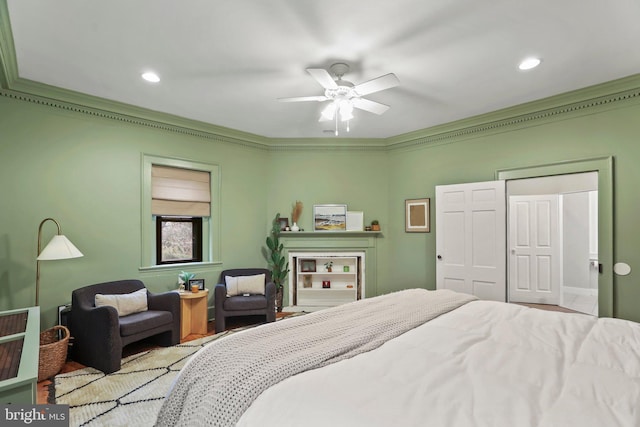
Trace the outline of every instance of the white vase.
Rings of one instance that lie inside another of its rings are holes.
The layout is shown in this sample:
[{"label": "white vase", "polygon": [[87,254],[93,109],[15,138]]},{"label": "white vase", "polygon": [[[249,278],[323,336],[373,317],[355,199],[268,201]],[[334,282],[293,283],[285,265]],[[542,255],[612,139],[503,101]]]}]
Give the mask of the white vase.
[{"label": "white vase", "polygon": [[299,231],[299,227],[298,227],[296,222],[294,222],[291,228],[291,232],[292,231],[296,232]]}]

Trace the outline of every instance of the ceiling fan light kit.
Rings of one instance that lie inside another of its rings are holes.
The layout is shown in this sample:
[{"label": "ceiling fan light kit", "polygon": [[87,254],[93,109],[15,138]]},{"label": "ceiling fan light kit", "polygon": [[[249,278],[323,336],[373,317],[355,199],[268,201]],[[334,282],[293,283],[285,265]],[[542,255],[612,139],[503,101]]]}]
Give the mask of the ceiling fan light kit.
[{"label": "ceiling fan light kit", "polygon": [[400,84],[399,80],[394,74],[390,73],[357,85],[341,78],[349,71],[349,66],[344,63],[336,63],[330,66],[330,71],[336,76],[335,80],[327,70],[310,68],[306,71],[325,89],[324,96],[311,96],[287,98],[279,98],[280,102],[332,101],[322,110],[319,122],[335,120],[335,135],[338,136],[338,120],[346,123],[347,133],[349,130],[349,121],[354,118],[352,109],[356,108],[376,114],[381,115],[391,107],[387,105],[363,98],[362,96],[394,87]]}]

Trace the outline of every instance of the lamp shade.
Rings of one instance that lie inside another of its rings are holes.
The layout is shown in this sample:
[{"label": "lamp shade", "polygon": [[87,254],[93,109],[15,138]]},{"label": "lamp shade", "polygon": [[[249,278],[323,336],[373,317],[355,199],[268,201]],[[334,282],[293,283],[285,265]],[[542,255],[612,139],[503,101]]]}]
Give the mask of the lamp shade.
[{"label": "lamp shade", "polygon": [[38,261],[49,260],[53,260],[75,258],[81,257],[84,255],[63,235],[55,235],[47,245],[41,252],[37,258]]}]

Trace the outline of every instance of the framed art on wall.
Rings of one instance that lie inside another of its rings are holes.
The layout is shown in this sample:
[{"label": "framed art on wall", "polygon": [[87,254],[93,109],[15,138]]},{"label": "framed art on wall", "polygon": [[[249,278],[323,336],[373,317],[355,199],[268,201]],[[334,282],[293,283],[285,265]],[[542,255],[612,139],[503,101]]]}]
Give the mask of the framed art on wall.
[{"label": "framed art on wall", "polygon": [[314,231],[346,231],[347,204],[326,204],[324,205],[313,205],[313,213]]},{"label": "framed art on wall", "polygon": [[406,223],[405,228],[405,232],[417,232],[426,233],[430,232],[430,198],[424,198],[420,199],[405,199],[405,219]]}]

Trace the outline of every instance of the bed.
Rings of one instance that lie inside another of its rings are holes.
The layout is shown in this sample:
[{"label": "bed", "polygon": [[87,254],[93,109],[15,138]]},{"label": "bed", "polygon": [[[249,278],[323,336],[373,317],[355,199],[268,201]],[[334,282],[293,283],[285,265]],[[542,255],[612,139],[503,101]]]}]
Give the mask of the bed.
[{"label": "bed", "polygon": [[640,426],[640,325],[629,321],[539,310],[513,304],[477,300],[471,296],[444,290],[411,289],[380,296],[253,328],[218,340],[194,355],[177,377],[158,415],[157,425],[320,426],[582,426]]}]

